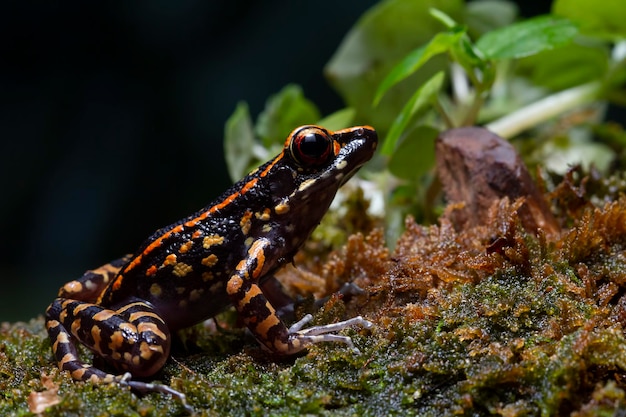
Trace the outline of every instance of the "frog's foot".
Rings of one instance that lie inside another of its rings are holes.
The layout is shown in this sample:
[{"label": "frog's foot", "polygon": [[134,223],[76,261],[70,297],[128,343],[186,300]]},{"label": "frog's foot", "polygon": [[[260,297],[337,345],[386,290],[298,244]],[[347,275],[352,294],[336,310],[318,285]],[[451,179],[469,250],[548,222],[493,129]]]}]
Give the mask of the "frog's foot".
[{"label": "frog's foot", "polygon": [[128,372],[115,378],[120,385],[127,386],[134,390],[143,394],[155,392],[167,395],[170,395],[179,401],[185,410],[190,415],[194,415],[195,411],[187,402],[186,395],[164,384],[157,384],[131,380],[132,375]]},{"label": "frog's foot", "polygon": [[371,329],[375,324],[359,316],[343,321],[326,325],[315,326],[304,329],[302,328],[314,318],[311,314],[308,314],[291,326],[288,330],[291,337],[297,339],[303,347],[309,345],[324,342],[337,342],[346,344],[356,353],[360,353],[353,343],[351,337],[334,334],[337,332],[353,326],[359,326],[366,329]]}]

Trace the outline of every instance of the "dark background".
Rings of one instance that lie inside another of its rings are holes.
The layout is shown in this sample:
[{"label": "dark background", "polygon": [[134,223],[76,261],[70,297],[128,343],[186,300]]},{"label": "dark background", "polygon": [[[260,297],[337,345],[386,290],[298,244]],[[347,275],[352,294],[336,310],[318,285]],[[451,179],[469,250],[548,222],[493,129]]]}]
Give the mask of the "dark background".
[{"label": "dark background", "polygon": [[[263,108],[266,98],[291,82],[299,84],[325,115],[342,107],[341,101],[324,80],[322,70],[347,31],[374,0],[295,2],[278,1],[188,0],[182,1],[114,2],[101,3],[41,2],[35,6],[25,1],[4,2],[0,8],[0,135],[2,147],[0,213],[0,321],[26,320],[42,312],[64,282],[78,277],[85,271],[134,250],[151,232],[204,206],[230,184],[223,160],[222,141],[224,123],[240,100],[248,101],[253,117]],[[548,11],[550,2],[521,2],[521,13],[526,16]]]}]

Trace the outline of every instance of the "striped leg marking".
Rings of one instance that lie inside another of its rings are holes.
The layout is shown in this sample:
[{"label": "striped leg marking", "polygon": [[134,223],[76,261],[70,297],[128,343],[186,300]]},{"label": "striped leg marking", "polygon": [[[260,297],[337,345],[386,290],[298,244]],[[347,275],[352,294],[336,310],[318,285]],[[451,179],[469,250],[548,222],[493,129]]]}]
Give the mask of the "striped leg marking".
[{"label": "striped leg marking", "polygon": [[57,298],[47,310],[47,326],[54,353],[61,369],[70,371],[75,379],[88,380],[93,378],[109,380],[108,375],[102,376],[102,372],[98,372],[78,359],[72,338],[79,341],[103,358],[121,372],[130,372],[136,376],[150,376],[162,367],[169,355],[170,342],[169,331],[163,320],[156,314],[150,306],[142,302],[132,302],[117,311],[110,310],[98,305],[69,299]]},{"label": "striped leg marking", "polygon": [[[106,309],[98,305],[69,299],[57,298],[46,310],[46,326],[52,345],[52,349],[60,369],[70,372],[73,379],[95,383],[120,383],[142,393],[157,392],[171,395],[178,399],[189,414],[193,414],[193,409],[187,404],[185,395],[165,385],[130,380],[131,374],[137,376],[149,376],[160,370],[169,355],[170,343],[169,331],[163,320],[144,302],[132,302],[116,311]],[[122,375],[110,374],[82,361],[79,357],[75,344],[76,339],[103,358],[117,369],[126,372]]]},{"label": "striped leg marking", "polygon": [[311,321],[312,317],[308,315],[289,329],[280,319],[274,308],[269,302],[258,285],[258,281],[263,272],[263,267],[265,260],[264,251],[271,243],[266,239],[259,239],[252,244],[245,259],[240,262],[227,284],[227,292],[240,317],[262,346],[271,352],[282,355],[290,355],[301,351],[312,344],[323,342],[337,342],[344,343],[356,350],[350,337],[333,334],[338,331],[356,325],[369,329],[374,325],[360,316],[349,320],[325,326],[317,326],[302,330],[305,324]]}]

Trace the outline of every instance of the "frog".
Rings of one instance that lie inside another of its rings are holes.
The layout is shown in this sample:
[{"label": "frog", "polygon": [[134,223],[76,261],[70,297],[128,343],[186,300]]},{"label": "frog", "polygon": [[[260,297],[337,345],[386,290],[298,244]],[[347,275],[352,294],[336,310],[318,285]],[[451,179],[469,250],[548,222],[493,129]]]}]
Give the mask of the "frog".
[{"label": "frog", "polygon": [[[170,354],[172,335],[179,330],[207,320],[233,305],[239,318],[263,349],[278,357],[295,355],[320,342],[340,342],[354,349],[352,339],[337,332],[352,326],[370,329],[374,323],[360,316],[336,323],[307,327],[313,318],[309,313],[290,327],[286,325],[270,301],[271,295],[263,285],[278,269],[291,262],[329,208],[337,192],[374,154],[378,140],[376,131],[370,126],[359,126],[333,131],[314,125],[305,125],[295,129],[288,135],[281,152],[237,182],[214,201],[191,215],[156,231],[140,245],[136,252],[84,273],[81,277],[63,285],[45,313],[46,327],[59,370],[69,372],[73,380],[97,383],[121,383],[139,391],[161,391],[180,397],[184,402],[184,395],[168,387],[141,381],[156,374],[164,365]],[[81,359],[77,349],[77,343],[84,345],[114,371],[105,371]]]}]

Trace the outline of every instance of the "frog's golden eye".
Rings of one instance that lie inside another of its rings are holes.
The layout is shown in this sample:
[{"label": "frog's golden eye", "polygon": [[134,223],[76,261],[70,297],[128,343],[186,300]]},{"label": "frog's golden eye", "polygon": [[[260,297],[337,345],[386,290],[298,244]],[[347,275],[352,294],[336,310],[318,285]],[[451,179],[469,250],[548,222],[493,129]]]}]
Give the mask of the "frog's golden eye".
[{"label": "frog's golden eye", "polygon": [[323,165],[327,163],[332,153],[333,141],[329,134],[325,130],[315,127],[308,127],[300,130],[294,134],[290,143],[289,149],[292,156],[300,165],[314,167]]}]

